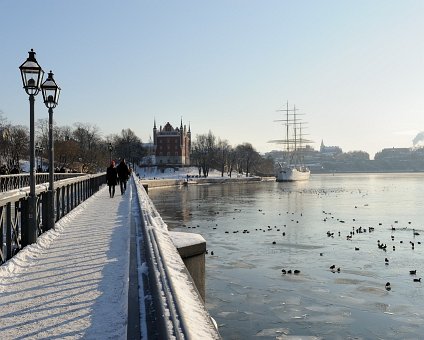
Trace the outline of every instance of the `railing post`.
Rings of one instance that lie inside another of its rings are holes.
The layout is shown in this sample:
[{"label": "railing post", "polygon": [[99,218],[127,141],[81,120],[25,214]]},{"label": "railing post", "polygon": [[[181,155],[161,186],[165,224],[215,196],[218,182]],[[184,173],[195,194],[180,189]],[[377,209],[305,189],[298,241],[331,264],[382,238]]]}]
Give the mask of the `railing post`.
[{"label": "railing post", "polygon": [[74,204],[74,192],[75,184],[71,184],[70,187],[71,203],[71,210],[74,209],[75,205]]},{"label": "railing post", "polygon": [[66,213],[69,213],[70,209],[70,187],[68,184],[66,187]]},{"label": "railing post", "polygon": [[65,214],[65,189],[63,186],[61,189],[61,213],[60,218],[64,216]]},{"label": "railing post", "polygon": [[29,213],[28,209],[29,205],[28,198],[26,199],[21,201],[21,227],[22,243],[22,247],[24,247],[30,244],[29,239],[29,218],[28,213]]},{"label": "railing post", "polygon": [[6,206],[6,211],[4,223],[3,226],[5,223],[6,228],[5,233],[6,231],[6,244],[5,259],[7,260],[11,258],[12,256],[12,251],[11,247],[12,243],[12,223],[11,204],[9,201]]},{"label": "railing post", "polygon": [[0,244],[0,266],[6,259],[6,252],[4,248],[5,244],[3,241],[4,239],[4,228],[6,223],[4,209],[6,208],[1,206],[0,207],[0,240],[2,241]]},{"label": "railing post", "polygon": [[59,188],[57,189],[56,190],[56,217],[55,221],[58,221],[60,218],[60,188]]},{"label": "railing post", "polygon": [[41,195],[35,195],[35,199],[36,203],[35,202],[36,220],[36,233],[37,237],[43,233],[43,231],[41,228],[41,206],[43,203],[41,199]]},{"label": "railing post", "polygon": [[77,186],[77,200],[78,200],[77,202],[78,206],[81,202],[81,183],[78,183]]},{"label": "railing post", "polygon": [[45,192],[44,191],[41,195],[42,199],[42,219],[43,231],[46,231],[50,229],[49,221],[50,217],[49,215],[49,211],[48,206],[49,208],[49,191]]}]

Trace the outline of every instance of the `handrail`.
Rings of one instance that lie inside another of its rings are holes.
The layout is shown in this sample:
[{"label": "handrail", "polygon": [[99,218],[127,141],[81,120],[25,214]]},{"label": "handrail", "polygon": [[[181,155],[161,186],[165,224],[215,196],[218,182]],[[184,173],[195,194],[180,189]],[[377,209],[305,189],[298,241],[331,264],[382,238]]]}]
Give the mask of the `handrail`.
[{"label": "handrail", "polygon": [[[0,265],[8,260],[28,244],[27,236],[29,229],[29,196],[30,188],[27,186],[19,189],[11,190],[7,192],[0,193]],[[106,182],[105,173],[91,175],[82,175],[80,174],[76,177],[58,180],[54,184],[53,204],[55,213],[54,220],[56,222],[97,191]],[[36,209],[37,237],[48,230],[48,212],[49,186],[47,182],[36,186]]]},{"label": "handrail", "polygon": [[[0,193],[5,192],[16,189],[19,189],[30,185],[29,180],[30,176],[27,172],[22,174],[0,175]],[[68,178],[72,178],[82,176],[86,174],[80,173],[54,173],[54,181],[56,181]],[[36,184],[40,184],[49,182],[49,173],[36,173],[35,178]]]},{"label": "handrail", "polygon": [[167,227],[160,216],[139,180],[133,175],[137,190],[137,197],[139,202],[142,221],[143,248],[145,256],[141,261],[147,263],[150,289],[156,291],[154,296],[159,297],[155,301],[154,309],[161,314],[158,320],[167,328],[162,330],[162,338],[167,339],[220,339],[220,335],[204,305],[195,285],[170,237]]}]

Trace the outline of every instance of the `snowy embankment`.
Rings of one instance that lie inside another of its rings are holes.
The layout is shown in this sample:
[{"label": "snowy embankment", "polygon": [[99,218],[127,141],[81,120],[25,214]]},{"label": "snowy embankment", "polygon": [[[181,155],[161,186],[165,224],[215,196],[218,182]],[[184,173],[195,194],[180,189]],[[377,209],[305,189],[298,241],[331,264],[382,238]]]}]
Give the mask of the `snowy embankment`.
[{"label": "snowy embankment", "polygon": [[[188,175],[191,179],[202,178],[202,176],[200,175],[197,167],[168,168],[160,169],[156,167],[152,167],[148,168],[141,168],[137,170],[138,175],[140,179],[165,179],[186,180]],[[241,174],[235,174],[233,171],[232,177],[230,177],[226,172],[222,177],[220,172],[214,169],[211,169],[208,178],[239,178],[245,176]]]},{"label": "snowy embankment", "polygon": [[147,264],[149,275],[160,289],[161,300],[161,304],[160,308],[163,312],[165,316],[166,333],[171,338],[173,333],[182,334],[184,338],[201,339],[219,339],[220,337],[209,314],[206,309],[178,252],[171,239],[167,226],[162,219],[141,184],[142,183],[138,183],[137,190],[145,228],[142,237],[144,237],[143,243],[147,254],[146,262],[142,263],[141,267],[145,270]]},{"label": "snowy embankment", "polygon": [[[170,168],[166,168],[163,172],[159,171],[155,168],[147,169],[141,169],[138,173],[139,177],[144,184],[148,184],[149,188],[173,186],[178,185],[207,184],[214,184],[234,182],[237,183],[244,183],[261,181],[270,179],[266,178],[262,178],[257,176],[251,176],[247,177],[243,174],[233,174],[231,178],[226,172],[222,177],[221,172],[211,169],[207,178],[198,175],[198,168],[192,167],[187,168],[181,168],[177,170]],[[274,176],[271,180],[275,180]]]}]

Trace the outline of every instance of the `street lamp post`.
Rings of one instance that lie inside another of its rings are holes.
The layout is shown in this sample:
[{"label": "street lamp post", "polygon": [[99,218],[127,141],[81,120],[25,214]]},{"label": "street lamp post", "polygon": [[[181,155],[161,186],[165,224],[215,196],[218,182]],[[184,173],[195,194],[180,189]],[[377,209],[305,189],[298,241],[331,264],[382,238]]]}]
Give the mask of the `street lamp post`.
[{"label": "street lamp post", "polygon": [[53,73],[50,71],[46,80],[41,86],[44,102],[48,109],[49,115],[49,180],[48,203],[48,212],[47,229],[51,229],[54,228],[55,222],[54,197],[54,154],[53,131],[53,109],[57,106],[61,89],[58,86],[53,78]]},{"label": "street lamp post", "polygon": [[23,246],[30,244],[35,243],[37,238],[37,200],[35,192],[35,169],[34,165],[35,155],[34,110],[35,97],[40,90],[40,86],[44,73],[41,67],[37,62],[35,58],[35,53],[32,48],[27,59],[19,68],[21,73],[21,75],[24,89],[29,96],[30,108],[30,146],[29,150],[30,156],[30,194],[28,200],[29,204],[28,213],[28,226],[22,238]]},{"label": "street lamp post", "polygon": [[109,143],[108,147],[110,154],[110,164],[112,161],[112,152],[113,148],[112,143]]}]

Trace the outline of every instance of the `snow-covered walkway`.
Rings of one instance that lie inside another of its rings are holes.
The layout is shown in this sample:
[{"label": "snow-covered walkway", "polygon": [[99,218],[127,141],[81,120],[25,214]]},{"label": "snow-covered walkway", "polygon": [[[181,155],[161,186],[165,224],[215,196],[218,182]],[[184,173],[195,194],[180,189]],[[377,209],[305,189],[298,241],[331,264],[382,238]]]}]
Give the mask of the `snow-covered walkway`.
[{"label": "snow-covered walkway", "polygon": [[126,192],[122,197],[118,187],[114,198],[110,198],[106,186],[57,223],[55,230],[51,230],[40,237],[37,243],[25,248],[0,269],[0,339],[7,339],[122,339],[126,339],[129,249],[130,231],[131,184]]}]

